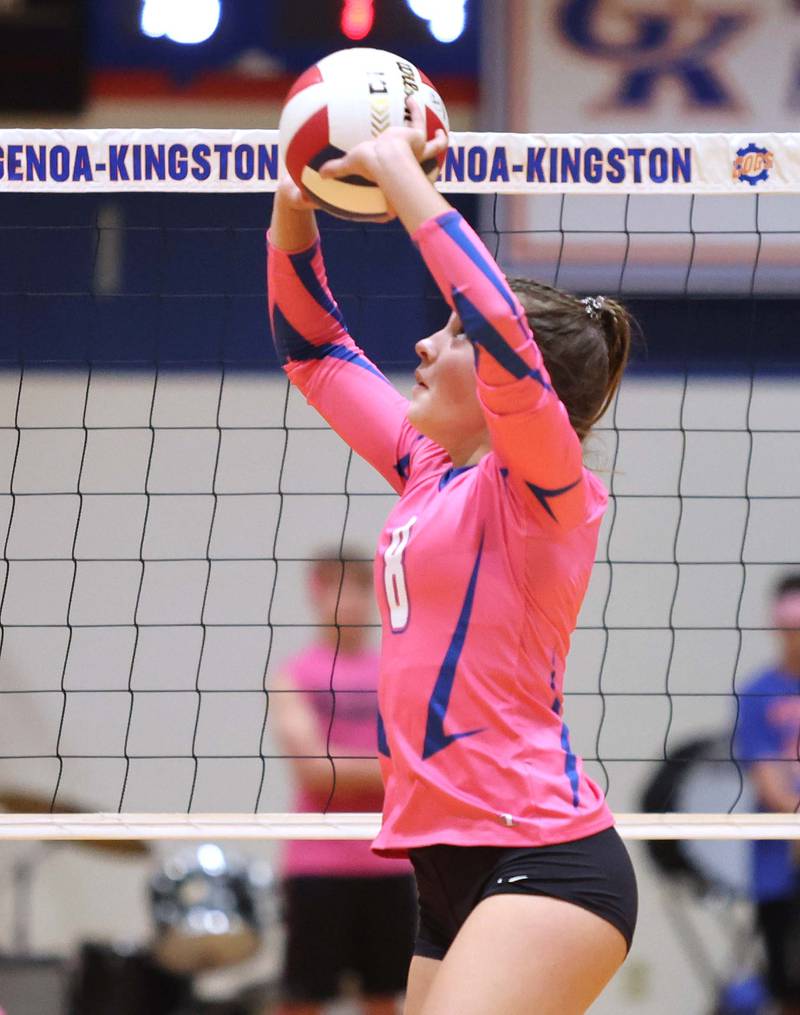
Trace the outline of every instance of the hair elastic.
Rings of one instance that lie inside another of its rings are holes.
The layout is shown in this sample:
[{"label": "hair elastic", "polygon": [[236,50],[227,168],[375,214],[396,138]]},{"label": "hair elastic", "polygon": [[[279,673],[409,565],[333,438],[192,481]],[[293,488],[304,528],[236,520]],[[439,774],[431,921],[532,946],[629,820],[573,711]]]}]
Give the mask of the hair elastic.
[{"label": "hair elastic", "polygon": [[598,319],[600,312],[605,308],[605,296],[586,297],[581,300],[585,308],[588,315],[594,320]]}]

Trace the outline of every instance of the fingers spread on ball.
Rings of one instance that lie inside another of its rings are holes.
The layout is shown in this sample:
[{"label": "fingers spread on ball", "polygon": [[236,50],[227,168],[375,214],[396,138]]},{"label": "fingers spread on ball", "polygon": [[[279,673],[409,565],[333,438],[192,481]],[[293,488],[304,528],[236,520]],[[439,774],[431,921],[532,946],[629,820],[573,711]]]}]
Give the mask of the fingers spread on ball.
[{"label": "fingers spread on ball", "polygon": [[409,112],[411,125],[416,129],[425,131],[425,117],[421,105],[412,93],[406,100],[406,106]]},{"label": "fingers spread on ball", "polygon": [[[366,48],[355,48],[332,53],[320,60],[296,81],[284,102],[279,125],[280,149],[288,171],[306,199],[317,201],[329,212],[357,220],[371,220],[386,213],[386,204],[379,187],[363,185],[376,182],[387,153],[391,162],[394,145],[406,144],[426,169],[427,176],[433,180],[443,160],[446,141],[432,135],[437,127],[447,128],[447,113],[440,95],[417,67],[395,54]],[[332,149],[344,158],[330,159],[320,168],[319,161]],[[294,194],[286,197],[287,202],[302,199]],[[382,82],[379,92],[373,91],[376,81]],[[416,94],[406,103],[409,89]]]},{"label": "fingers spread on ball", "polygon": [[324,163],[320,166],[318,171],[320,176],[324,179],[330,179],[347,172],[347,164],[348,160],[346,156],[336,159],[332,159]]},{"label": "fingers spread on ball", "polygon": [[449,139],[447,134],[442,128],[438,128],[433,139],[427,142],[423,155],[422,161],[426,161],[432,158],[437,158],[442,152],[446,151],[449,145]]}]

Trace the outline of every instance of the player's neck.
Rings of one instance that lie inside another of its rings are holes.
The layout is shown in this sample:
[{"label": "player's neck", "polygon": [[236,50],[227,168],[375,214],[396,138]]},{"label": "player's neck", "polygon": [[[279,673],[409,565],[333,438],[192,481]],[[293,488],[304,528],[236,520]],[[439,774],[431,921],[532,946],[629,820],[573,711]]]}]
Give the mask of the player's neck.
[{"label": "player's neck", "polygon": [[477,443],[473,442],[466,443],[462,446],[457,446],[446,448],[455,468],[461,468],[477,464],[491,449],[491,444],[488,440]]}]

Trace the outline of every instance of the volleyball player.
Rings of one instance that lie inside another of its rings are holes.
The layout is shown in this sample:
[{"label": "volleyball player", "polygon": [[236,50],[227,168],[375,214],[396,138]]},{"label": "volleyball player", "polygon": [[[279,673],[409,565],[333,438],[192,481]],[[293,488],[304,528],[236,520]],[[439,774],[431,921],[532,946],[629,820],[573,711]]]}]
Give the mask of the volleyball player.
[{"label": "volleyball player", "polygon": [[[738,698],[736,737],[737,758],[745,764],[761,810],[769,812],[797,813],[800,801],[800,571],[783,576],[775,587],[773,599],[773,623],[778,636],[778,655],[773,665],[761,671],[746,684]],[[773,997],[780,1003],[782,1015],[800,1015],[800,863],[790,841],[756,840],[753,844],[753,889],[758,911],[758,922],[766,948],[768,984]]]},{"label": "volleyball player", "polygon": [[426,142],[421,109],[410,101],[410,126],[391,129],[323,167],[324,176],[362,176],[377,183],[414,242],[453,312],[443,329],[417,342],[417,384],[407,402],[354,344],[328,289],[312,209],[288,179],[278,187],[271,224],[268,287],[274,341],[290,379],[351,446],[382,473],[400,495],[380,538],[375,573],[383,630],[379,698],[378,748],[385,782],[384,824],[372,848],[384,856],[411,856],[419,892],[420,924],[408,981],[406,1015],[572,1015],[586,1010],[624,960],[637,916],[633,869],[603,796],[572,750],[563,714],[562,682],[569,642],[587,586],[607,497],[604,487],[582,464],[582,441],[611,401],[626,363],[630,338],[629,320],[618,303],[600,298],[583,301],[534,282],[508,283],[475,233],[427,180],[418,163],[442,151],[445,137]]},{"label": "volleyball player", "polygon": [[[371,567],[357,553],[322,552],[310,569],[308,590],[319,632],[313,643],[284,663],[270,706],[270,721],[284,753],[291,758],[297,782],[294,812],[372,812],[382,809],[383,785],[374,754],[379,656],[367,639],[374,610]],[[355,978],[363,1015],[396,1015],[396,999],[404,990],[414,939],[417,905],[408,861],[387,861],[371,853],[368,843],[356,840],[288,841],[284,852],[282,869],[286,907],[287,943],[284,977],[287,998],[282,1015],[320,1015],[323,1005],[339,997],[344,976]],[[335,774],[327,753],[335,758]]]}]

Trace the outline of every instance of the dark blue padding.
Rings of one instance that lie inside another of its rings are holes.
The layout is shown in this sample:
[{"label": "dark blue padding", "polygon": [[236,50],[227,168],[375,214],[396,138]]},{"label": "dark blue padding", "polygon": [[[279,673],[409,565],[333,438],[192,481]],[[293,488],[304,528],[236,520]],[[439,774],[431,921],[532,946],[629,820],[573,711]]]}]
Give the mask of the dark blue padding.
[{"label": "dark blue padding", "polygon": [[[215,362],[256,369],[276,367],[266,321],[264,235],[269,222],[272,197],[268,194],[179,194],[175,193],[35,194],[6,193],[0,195],[0,352],[3,362],[81,366],[91,363],[123,365],[181,363],[188,369],[204,369],[211,349]],[[800,317],[800,298],[794,295],[685,296],[674,294],[622,297],[639,325],[643,340],[635,342],[631,372],[661,375],[691,374],[749,376],[751,372],[795,376],[800,367],[796,322]],[[442,327],[449,311],[416,249],[396,224],[376,226],[345,222],[321,215],[319,219],[331,288],[362,349],[380,369],[416,367],[414,341]],[[93,291],[94,252],[99,236],[103,209],[111,205],[119,215],[120,275],[118,290],[101,295]],[[160,315],[156,303],[177,294],[190,302],[217,294],[231,305],[222,336],[217,329],[221,316],[178,312]],[[451,195],[473,225],[477,219],[477,195]],[[56,235],[63,229],[74,232],[69,238]],[[519,263],[513,270],[525,274],[526,266]]]}]

